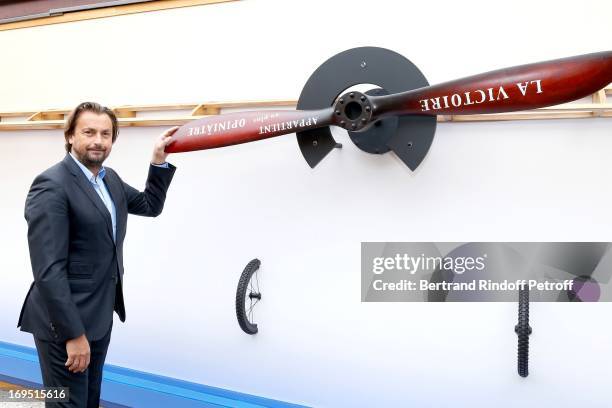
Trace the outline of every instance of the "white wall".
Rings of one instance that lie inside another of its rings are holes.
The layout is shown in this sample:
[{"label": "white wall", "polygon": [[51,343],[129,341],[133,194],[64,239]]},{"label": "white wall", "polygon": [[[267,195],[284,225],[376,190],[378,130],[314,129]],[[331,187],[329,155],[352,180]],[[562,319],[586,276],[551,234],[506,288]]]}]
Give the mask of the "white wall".
[{"label": "white wall", "polygon": [[[116,323],[107,362],[220,387],[315,406],[448,406],[452,404],[478,406],[553,405],[606,406],[608,379],[612,377],[611,304],[532,304],[531,373],[527,380],[516,376],[516,304],[360,303],[360,241],[611,241],[611,119],[593,119],[500,123],[440,124],[430,154],[414,174],[390,154],[375,157],[359,151],[341,131],[334,134],[345,148],[331,153],[314,171],[305,164],[293,136],[216,150],[173,155],[169,158],[178,168],[163,215],[155,220],[130,217],[125,253],[127,323]],[[317,1],[247,1],[0,32],[0,110],[69,107],[89,98],[108,105],[199,101],[296,98],[310,73],[328,57],[348,48],[370,45],[393,49],[414,61],[432,84],[498,68],[612,48],[612,3],[606,0],[559,3],[516,1],[502,6],[486,1],[441,2],[349,1]],[[0,132],[2,202],[0,340],[33,346],[31,336],[14,328],[31,277],[22,204],[34,176],[63,157],[61,131]],[[142,189],[153,139],[163,128],[124,128],[108,162],[131,184]],[[237,327],[233,302],[238,276],[246,262],[259,256],[263,297],[258,312],[261,333],[250,338]],[[344,33],[348,26],[362,28],[355,34]]]}]

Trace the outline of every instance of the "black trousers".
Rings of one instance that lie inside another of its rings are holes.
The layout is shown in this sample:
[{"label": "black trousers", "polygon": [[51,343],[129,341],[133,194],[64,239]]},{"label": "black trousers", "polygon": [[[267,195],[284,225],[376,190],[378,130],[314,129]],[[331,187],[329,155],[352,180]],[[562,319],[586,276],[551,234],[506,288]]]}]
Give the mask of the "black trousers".
[{"label": "black trousers", "polygon": [[66,343],[57,343],[44,341],[34,337],[42,374],[44,387],[69,387],[69,402],[64,403],[54,402],[45,404],[46,407],[63,408],[99,408],[103,367],[111,337],[112,325],[107,334],[102,338],[96,341],[90,342],[90,349],[91,353],[90,364],[83,373],[74,373],[69,371],[65,364],[67,360]]}]

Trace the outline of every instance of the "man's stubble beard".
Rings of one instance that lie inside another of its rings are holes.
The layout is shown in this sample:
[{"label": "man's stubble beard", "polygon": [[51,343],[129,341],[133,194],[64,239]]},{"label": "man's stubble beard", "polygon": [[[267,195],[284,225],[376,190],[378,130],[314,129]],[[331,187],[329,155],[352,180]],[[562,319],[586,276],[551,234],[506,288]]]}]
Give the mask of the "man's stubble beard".
[{"label": "man's stubble beard", "polygon": [[109,153],[108,151],[104,151],[102,155],[98,157],[100,158],[90,156],[89,152],[91,151],[87,150],[84,156],[78,157],[78,158],[86,167],[101,168],[103,163],[106,159],[108,157]]}]

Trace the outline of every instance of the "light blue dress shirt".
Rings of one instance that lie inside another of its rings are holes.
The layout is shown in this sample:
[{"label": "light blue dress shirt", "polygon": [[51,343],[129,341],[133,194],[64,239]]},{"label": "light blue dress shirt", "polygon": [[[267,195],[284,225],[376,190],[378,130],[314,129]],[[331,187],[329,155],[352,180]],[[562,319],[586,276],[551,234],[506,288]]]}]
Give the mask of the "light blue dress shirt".
[{"label": "light blue dress shirt", "polygon": [[116,209],[113,201],[103,180],[107,171],[102,167],[96,176],[71,153],[70,155],[83,172],[92,185],[94,189],[110,213],[112,222],[113,238],[116,241]]}]

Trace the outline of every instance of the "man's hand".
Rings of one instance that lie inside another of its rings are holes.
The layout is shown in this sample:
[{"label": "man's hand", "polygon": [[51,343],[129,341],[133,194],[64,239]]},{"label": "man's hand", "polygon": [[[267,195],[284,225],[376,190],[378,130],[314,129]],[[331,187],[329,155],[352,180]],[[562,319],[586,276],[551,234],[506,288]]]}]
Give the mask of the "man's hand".
[{"label": "man's hand", "polygon": [[154,147],[152,160],[151,163],[154,164],[162,164],[165,162],[168,155],[164,150],[166,146],[170,143],[172,135],[178,130],[179,126],[176,126],[163,133],[160,137],[156,142]]},{"label": "man's hand", "polygon": [[86,370],[90,363],[90,346],[85,334],[84,334],[76,338],[66,341],[66,349],[68,358],[65,364],[68,368],[68,370],[74,373],[82,372]]}]

